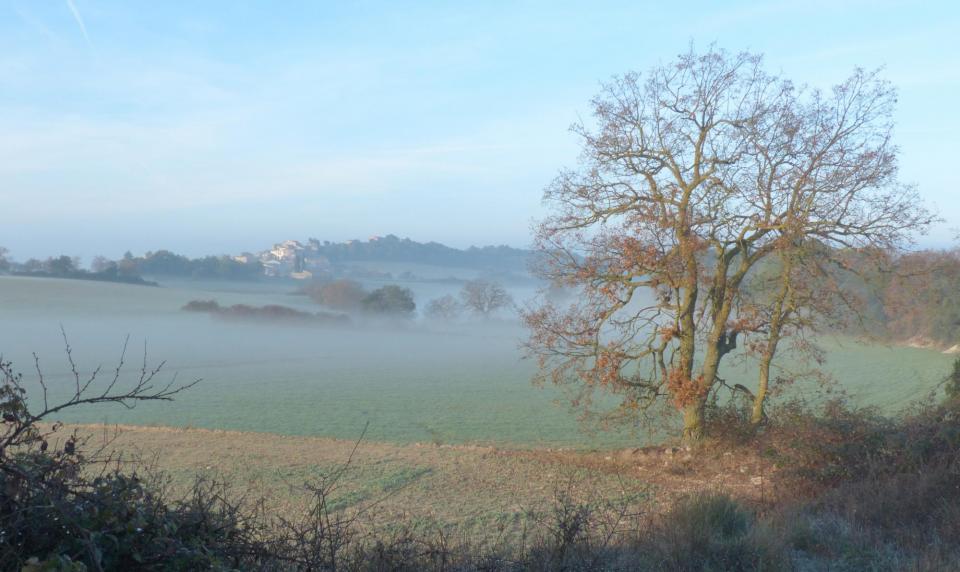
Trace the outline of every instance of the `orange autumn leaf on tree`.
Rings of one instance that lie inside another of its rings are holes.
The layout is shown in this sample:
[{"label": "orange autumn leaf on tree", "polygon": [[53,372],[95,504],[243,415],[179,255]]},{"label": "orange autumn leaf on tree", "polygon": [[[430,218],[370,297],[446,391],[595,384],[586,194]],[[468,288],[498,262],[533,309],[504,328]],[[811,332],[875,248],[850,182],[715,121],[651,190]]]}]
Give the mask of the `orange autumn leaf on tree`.
[{"label": "orange autumn leaf on tree", "polygon": [[672,402],[677,409],[682,409],[704,397],[710,388],[704,384],[702,375],[694,379],[687,378],[683,372],[678,369],[670,371],[667,380],[667,388],[672,398]]}]

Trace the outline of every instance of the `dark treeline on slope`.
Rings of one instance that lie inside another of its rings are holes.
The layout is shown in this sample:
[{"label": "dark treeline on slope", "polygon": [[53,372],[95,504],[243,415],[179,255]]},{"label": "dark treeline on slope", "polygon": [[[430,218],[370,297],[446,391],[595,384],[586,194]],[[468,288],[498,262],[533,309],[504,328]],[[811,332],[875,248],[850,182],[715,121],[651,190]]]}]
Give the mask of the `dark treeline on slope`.
[{"label": "dark treeline on slope", "polygon": [[[823,332],[836,332],[868,337],[894,343],[907,343],[947,348],[960,343],[960,250],[954,249],[891,253],[828,249],[820,244],[821,253],[807,263],[821,263],[823,279],[835,283],[830,315],[819,317],[816,329]],[[779,274],[782,270],[779,261],[768,261],[759,265],[753,273],[744,294],[745,298],[763,298],[762,283],[766,276]]]},{"label": "dark treeline on slope", "polygon": [[464,250],[457,249],[435,242],[420,243],[407,238],[402,239],[392,234],[367,241],[351,241],[339,243],[309,239],[308,244],[311,249],[333,262],[366,261],[415,263],[440,266],[455,266],[473,268],[493,268],[499,270],[525,271],[532,255],[530,251],[510,247],[505,245],[478,247],[472,246]]},{"label": "dark treeline on slope", "polygon": [[876,277],[878,289],[877,302],[882,312],[883,332],[886,338],[896,341],[911,341],[942,346],[951,346],[960,343],[960,250],[929,250],[904,254],[893,259],[890,271],[878,273]]}]

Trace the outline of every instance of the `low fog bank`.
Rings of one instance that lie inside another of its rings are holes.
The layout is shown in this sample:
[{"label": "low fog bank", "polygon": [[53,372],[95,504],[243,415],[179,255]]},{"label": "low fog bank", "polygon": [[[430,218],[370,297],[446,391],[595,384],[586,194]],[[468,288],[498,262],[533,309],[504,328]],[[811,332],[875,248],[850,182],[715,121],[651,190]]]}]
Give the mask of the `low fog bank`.
[{"label": "low fog bank", "polygon": [[[258,319],[229,319],[181,309],[194,300],[214,300],[222,308],[240,305],[250,308],[278,306],[309,314],[333,311],[302,291],[303,284],[167,283],[155,288],[71,280],[0,277],[0,308],[4,326],[0,334],[0,355],[14,363],[36,391],[33,353],[38,356],[53,398],[68,395],[74,386],[65,355],[61,326],[68,336],[81,374],[103,366],[100,383],[110,381],[126,336],[130,336],[122,382],[135,380],[146,348],[148,367],[165,362],[158,381],[203,379],[201,383],[173,403],[147,403],[129,411],[119,407],[92,407],[62,420],[69,421],[181,426],[356,438],[369,421],[368,439],[397,442],[480,443],[520,446],[613,447],[637,445],[646,434],[625,428],[610,432],[587,433],[556,388],[534,388],[530,383],[537,364],[524,358],[520,345],[527,334],[513,311],[504,307],[486,317],[462,309],[450,318],[426,317],[424,304],[448,296],[457,302],[464,284],[408,284],[417,306],[416,312],[404,318],[378,316],[357,308],[346,323],[292,323]],[[935,351],[860,344],[846,338],[829,340],[826,368],[858,402],[893,409],[928,392],[942,377],[950,358]],[[750,367],[734,362],[721,373],[730,384],[754,382]],[[534,296],[534,287],[506,288],[515,306]],[[789,391],[814,396],[815,387],[796,384]],[[368,295],[384,285],[372,282],[361,285]]]},{"label": "low fog bank", "polygon": [[[181,310],[193,300],[216,300],[221,307],[239,304],[254,307],[277,305],[315,314],[325,308],[292,288],[276,289],[230,284],[161,284],[160,289],[65,280],[0,277],[0,305],[6,326],[0,336],[0,352],[32,380],[34,351],[54,395],[66,395],[74,385],[65,356],[61,325],[67,334],[81,372],[89,372],[100,365],[112,375],[127,334],[130,338],[123,379],[133,379],[141,365],[145,344],[149,366],[165,360],[161,382],[176,374],[182,382],[203,378],[199,385],[173,403],[143,404],[134,409],[94,408],[63,420],[74,421],[190,426],[355,438],[369,421],[368,438],[401,442],[488,442],[521,444],[577,445],[585,442],[574,415],[551,403],[557,392],[530,387],[534,364],[523,360],[519,345],[525,333],[514,313],[505,311],[485,319],[465,313],[455,319],[441,321],[424,318],[394,319],[354,314],[348,323],[313,325],[278,323],[267,320],[224,320],[208,314]],[[457,294],[456,285],[438,289],[431,285],[414,291],[418,304],[422,296]],[[510,292],[518,301],[534,292],[530,290]]]}]

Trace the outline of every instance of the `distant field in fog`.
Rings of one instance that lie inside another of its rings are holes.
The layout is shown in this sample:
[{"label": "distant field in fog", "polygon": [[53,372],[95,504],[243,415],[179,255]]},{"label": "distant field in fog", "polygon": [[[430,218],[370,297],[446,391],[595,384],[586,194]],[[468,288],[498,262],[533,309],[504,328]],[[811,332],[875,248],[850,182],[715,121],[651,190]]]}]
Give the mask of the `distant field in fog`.
[{"label": "distant field in fog", "polygon": [[[61,323],[69,335],[78,364],[85,372],[102,363],[107,370],[115,365],[125,334],[132,336],[127,369],[133,376],[146,339],[151,363],[166,360],[165,374],[177,373],[183,381],[203,377],[203,382],[174,403],[142,404],[132,411],[116,407],[83,409],[63,419],[73,421],[185,426],[355,438],[369,421],[368,439],[398,442],[487,443],[520,446],[616,447],[638,442],[627,430],[589,435],[581,431],[574,412],[553,402],[562,396],[556,390],[531,387],[534,363],[522,360],[518,345],[525,332],[514,322],[462,324],[452,328],[438,328],[418,321],[402,327],[359,326],[337,329],[217,321],[207,315],[182,312],[179,308],[192,299],[215,299],[221,304],[280,304],[311,312],[321,309],[305,297],[291,295],[295,286],[272,283],[167,283],[158,288],[68,280],[0,277],[0,353],[32,380],[33,352],[37,352],[53,391],[62,394],[70,387],[59,329]],[[826,366],[859,401],[892,410],[928,392],[947,371],[951,358],[929,350],[862,345],[848,342],[831,345]],[[432,297],[457,291],[456,284],[412,283],[420,308]],[[728,382],[752,386],[752,378],[737,367],[723,373]],[[513,292],[518,300],[533,294],[530,288]]]}]

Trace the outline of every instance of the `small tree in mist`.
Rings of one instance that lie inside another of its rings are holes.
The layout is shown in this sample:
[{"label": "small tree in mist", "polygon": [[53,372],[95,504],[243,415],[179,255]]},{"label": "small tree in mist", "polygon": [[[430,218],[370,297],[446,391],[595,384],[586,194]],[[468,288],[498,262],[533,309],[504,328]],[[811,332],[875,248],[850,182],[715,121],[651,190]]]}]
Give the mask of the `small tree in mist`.
[{"label": "small tree in mist", "polygon": [[506,290],[498,283],[477,279],[466,283],[459,294],[464,307],[476,314],[486,318],[501,309],[510,307],[514,304],[512,298]]},{"label": "small tree in mist", "polygon": [[30,273],[35,272],[39,272],[43,270],[44,266],[43,262],[41,260],[34,258],[30,258],[23,263],[20,267],[21,271]]},{"label": "small tree in mist", "polygon": [[7,257],[9,251],[7,248],[0,246],[0,272],[7,272],[10,268],[10,262]]},{"label": "small tree in mist", "polygon": [[60,255],[62,256],[48,258],[44,265],[44,270],[55,276],[62,276],[71,274],[78,271],[79,264],[79,260],[66,255]]},{"label": "small tree in mist", "polygon": [[797,90],[790,81],[764,72],[759,55],[717,52],[691,52],[651,71],[645,81],[635,72],[613,80],[593,102],[595,124],[574,126],[583,143],[581,166],[562,172],[546,190],[545,201],[553,213],[538,225],[536,240],[543,262],[538,271],[545,279],[579,289],[580,299],[564,308],[548,302],[524,314],[532,333],[527,348],[540,359],[540,379],[579,387],[580,404],[590,406],[589,392],[599,389],[621,397],[617,416],[650,413],[666,398],[683,416],[683,438],[692,442],[704,436],[704,414],[709,394],[716,388],[721,360],[736,348],[743,332],[764,331],[765,323],[755,320],[756,308],[744,313],[742,286],[756,265],[799,242],[855,251],[896,249],[932,220],[914,189],[897,184],[896,147],[890,142],[895,91],[875,74],[859,70],[829,92]]},{"label": "small tree in mist", "polygon": [[456,320],[460,316],[462,309],[461,305],[454,296],[448,294],[430,301],[427,305],[424,311],[425,316],[430,319],[440,321],[451,321]]},{"label": "small tree in mist", "polygon": [[349,311],[359,309],[368,294],[361,284],[353,280],[345,279],[339,279],[334,281],[311,284],[305,288],[306,293],[316,302],[333,309]]},{"label": "small tree in mist", "polygon": [[116,271],[117,267],[117,263],[102,255],[98,255],[93,258],[91,262],[91,270],[96,273],[101,273],[113,271]]},{"label": "small tree in mist", "polygon": [[416,308],[412,291],[406,288],[395,285],[388,285],[373,291],[362,300],[362,308],[367,312],[386,316],[401,317],[408,317],[412,316]]}]

